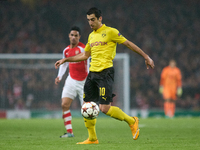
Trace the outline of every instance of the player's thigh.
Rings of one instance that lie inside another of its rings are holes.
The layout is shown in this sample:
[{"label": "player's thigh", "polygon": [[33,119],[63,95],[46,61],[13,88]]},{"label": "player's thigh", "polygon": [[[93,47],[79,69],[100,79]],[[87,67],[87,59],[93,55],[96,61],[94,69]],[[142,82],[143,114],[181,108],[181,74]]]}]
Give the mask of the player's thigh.
[{"label": "player's thigh", "polygon": [[173,101],[177,99],[176,90],[173,90],[171,94],[171,98]]},{"label": "player's thigh", "polygon": [[73,99],[75,98],[77,94],[76,81],[69,76],[68,76],[65,82],[65,84],[63,88],[62,95],[61,97],[63,98],[66,97]]},{"label": "player's thigh", "polygon": [[163,97],[164,99],[168,99],[175,100],[176,98],[176,91],[170,88],[165,88],[167,89],[164,89],[163,93]]},{"label": "player's thigh", "polygon": [[74,99],[72,99],[68,97],[63,97],[62,100],[62,104],[61,104],[63,108],[69,108],[70,107],[73,100]]},{"label": "player's thigh", "polygon": [[112,97],[113,99],[113,91],[114,75],[114,68],[109,68],[105,70],[106,71],[102,73],[103,75],[102,74],[103,78],[100,80],[98,80],[99,96],[99,103],[102,104],[108,104],[106,105],[111,104],[109,103],[113,101]]},{"label": "player's thigh", "polygon": [[109,110],[111,105],[111,103],[107,104],[99,104],[99,107],[102,112],[106,114]]},{"label": "player's thigh", "polygon": [[83,89],[85,83],[85,79],[84,81],[78,81],[76,86],[77,88],[77,93],[79,97],[80,103],[82,106],[83,102],[83,92],[84,94]]},{"label": "player's thigh", "polygon": [[84,89],[83,98],[84,102],[88,102],[92,101],[97,102],[98,98],[98,89],[95,82],[93,81],[92,74],[94,73],[90,72],[88,75],[88,76],[85,82]]}]

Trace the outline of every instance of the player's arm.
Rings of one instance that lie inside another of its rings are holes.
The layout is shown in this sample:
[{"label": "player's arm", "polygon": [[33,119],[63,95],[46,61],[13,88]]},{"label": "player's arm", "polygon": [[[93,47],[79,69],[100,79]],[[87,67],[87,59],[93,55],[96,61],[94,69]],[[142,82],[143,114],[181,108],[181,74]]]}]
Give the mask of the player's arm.
[{"label": "player's arm", "polygon": [[56,69],[62,64],[66,62],[77,62],[81,61],[86,60],[90,57],[90,51],[85,51],[77,55],[70,57],[64,58],[59,60],[55,63],[55,67]]},{"label": "player's arm", "polygon": [[181,96],[183,92],[182,87],[182,77],[181,72],[178,68],[177,75],[177,84],[178,86],[177,91],[177,95],[180,97]]},{"label": "player's arm", "polygon": [[[59,68],[58,74],[56,78],[55,79],[55,84],[58,85],[58,84],[62,79],[62,78],[66,71],[68,67],[69,64],[70,63],[66,62],[62,64]],[[64,56],[63,58],[65,58]]]},{"label": "player's arm", "polygon": [[133,51],[137,53],[143,57],[144,57],[146,66],[147,66],[147,69],[149,69],[149,65],[152,69],[153,68],[155,67],[153,60],[143,51],[136,45],[130,41],[128,40],[126,40],[126,41],[122,43],[124,45]]},{"label": "player's arm", "polygon": [[159,86],[159,93],[162,94],[163,94],[164,87],[163,86],[165,78],[166,73],[167,75],[166,68],[164,68],[161,73],[160,81]]}]

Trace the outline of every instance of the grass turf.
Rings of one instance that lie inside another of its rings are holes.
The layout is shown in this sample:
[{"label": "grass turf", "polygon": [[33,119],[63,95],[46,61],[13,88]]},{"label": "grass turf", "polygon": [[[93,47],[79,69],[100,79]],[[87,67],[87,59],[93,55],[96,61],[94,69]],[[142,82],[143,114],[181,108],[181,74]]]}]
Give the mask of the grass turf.
[{"label": "grass turf", "polygon": [[138,150],[186,150],[190,149],[195,150],[200,149],[200,118],[184,118],[166,119],[162,118],[156,119],[157,118],[140,119],[140,136],[137,140],[133,140],[130,130],[127,124],[123,122],[110,118],[103,118],[99,117],[97,120],[97,126],[96,126],[99,143],[98,145],[77,145],[76,143],[84,140],[88,137],[86,129],[82,118],[73,118],[72,122],[74,131],[75,137],[71,138],[59,138],[65,131],[63,125],[63,121],[60,119],[34,119],[23,120],[16,119],[10,120],[0,119],[0,149],[3,150],[71,150],[133,150],[131,149]]}]

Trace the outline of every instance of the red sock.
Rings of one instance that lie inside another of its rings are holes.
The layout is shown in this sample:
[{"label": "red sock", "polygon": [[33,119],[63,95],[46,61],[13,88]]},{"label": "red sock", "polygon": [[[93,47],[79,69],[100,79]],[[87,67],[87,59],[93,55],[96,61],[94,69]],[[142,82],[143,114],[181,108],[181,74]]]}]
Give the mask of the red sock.
[{"label": "red sock", "polygon": [[67,133],[69,133],[73,134],[72,126],[71,122],[72,118],[70,110],[63,112],[63,115],[64,123]]}]

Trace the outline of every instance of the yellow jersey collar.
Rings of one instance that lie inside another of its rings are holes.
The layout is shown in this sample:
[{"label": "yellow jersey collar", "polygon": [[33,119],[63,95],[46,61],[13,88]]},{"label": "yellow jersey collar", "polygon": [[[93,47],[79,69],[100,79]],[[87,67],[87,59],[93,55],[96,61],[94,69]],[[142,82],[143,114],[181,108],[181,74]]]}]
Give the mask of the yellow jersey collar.
[{"label": "yellow jersey collar", "polygon": [[102,24],[102,26],[100,28],[93,32],[99,32],[103,30],[105,26],[106,28],[106,25],[104,24]]}]

